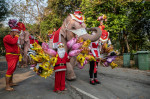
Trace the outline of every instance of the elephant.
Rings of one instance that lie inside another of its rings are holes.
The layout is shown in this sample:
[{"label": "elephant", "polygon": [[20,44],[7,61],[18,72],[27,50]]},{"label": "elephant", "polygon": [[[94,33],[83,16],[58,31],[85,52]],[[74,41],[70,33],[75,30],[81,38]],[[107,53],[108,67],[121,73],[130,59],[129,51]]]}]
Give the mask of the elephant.
[{"label": "elephant", "polygon": [[[102,33],[100,28],[98,27],[86,28],[86,24],[83,22],[78,22],[78,21],[73,19],[72,16],[72,14],[70,14],[70,16],[69,14],[65,20],[64,20],[62,25],[61,28],[60,28],[56,31],[59,31],[59,36],[61,40],[60,40],[65,46],[64,45],[66,52],[68,52],[71,50],[67,48],[67,41],[68,41],[77,36],[77,35],[78,34],[74,34],[73,31],[76,30],[82,29],[86,31],[92,31],[96,33],[95,35],[91,35],[87,33],[82,35],[78,35],[78,37],[84,38],[82,39],[85,40],[89,40],[87,39],[91,40],[91,42],[97,41],[100,37]],[[74,72],[73,68],[75,65],[76,59],[75,57],[71,57],[70,61],[71,62],[67,63],[67,69],[66,76],[67,80],[72,80],[76,79],[76,76]],[[54,48],[53,44],[54,44],[52,40],[50,40],[49,43],[50,48]],[[55,37],[55,34],[54,35]]]},{"label": "elephant", "polygon": [[18,40],[18,44],[20,47],[20,54],[21,54],[23,58],[22,58],[20,63],[19,66],[20,67],[27,67],[28,62],[28,58],[27,54],[29,47],[30,49],[30,44],[29,35],[30,35],[28,31],[21,31],[20,35],[18,39],[20,40]]}]

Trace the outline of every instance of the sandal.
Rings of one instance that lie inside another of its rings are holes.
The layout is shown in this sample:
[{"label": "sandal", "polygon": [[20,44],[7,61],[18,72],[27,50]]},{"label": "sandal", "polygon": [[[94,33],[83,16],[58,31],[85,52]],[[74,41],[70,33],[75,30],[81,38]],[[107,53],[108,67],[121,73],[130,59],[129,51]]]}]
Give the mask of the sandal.
[{"label": "sandal", "polygon": [[95,83],[97,84],[101,84],[101,82],[96,79],[94,79]]},{"label": "sandal", "polygon": [[5,88],[6,91],[14,91],[14,89],[10,87],[11,88]]},{"label": "sandal", "polygon": [[90,84],[95,85],[95,81],[94,80],[90,80]]},{"label": "sandal", "polygon": [[66,88],[61,91],[67,91],[67,88]]},{"label": "sandal", "polygon": [[10,86],[17,86],[19,85],[15,83],[11,83]]},{"label": "sandal", "polygon": [[62,93],[61,92],[60,90],[58,90],[54,92],[58,93]]}]

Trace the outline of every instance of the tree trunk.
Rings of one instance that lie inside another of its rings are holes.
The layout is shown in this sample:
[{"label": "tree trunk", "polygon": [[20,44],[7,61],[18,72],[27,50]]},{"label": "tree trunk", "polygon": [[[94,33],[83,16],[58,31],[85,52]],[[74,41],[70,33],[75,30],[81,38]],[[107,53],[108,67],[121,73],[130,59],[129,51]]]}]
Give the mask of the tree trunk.
[{"label": "tree trunk", "polygon": [[124,34],[124,39],[126,44],[127,50],[127,52],[130,52],[129,43],[128,45],[127,35]]},{"label": "tree trunk", "polygon": [[138,46],[136,42],[136,52],[138,50]]}]

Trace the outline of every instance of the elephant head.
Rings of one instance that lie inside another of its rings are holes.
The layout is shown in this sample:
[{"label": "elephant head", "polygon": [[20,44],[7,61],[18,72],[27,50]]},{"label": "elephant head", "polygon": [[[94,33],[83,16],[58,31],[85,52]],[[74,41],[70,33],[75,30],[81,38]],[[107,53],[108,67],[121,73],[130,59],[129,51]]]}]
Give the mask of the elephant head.
[{"label": "elephant head", "polygon": [[[96,41],[100,38],[101,34],[102,33],[100,28],[96,27],[90,28],[86,28],[86,24],[83,22],[79,22],[73,19],[72,18],[70,14],[64,21],[61,28],[60,32],[64,39],[68,41],[77,35],[80,37],[81,37],[85,40],[89,40],[88,39],[92,41],[92,42]],[[83,31],[86,32],[86,30],[89,31],[95,31],[96,33],[96,35],[91,35],[87,33],[82,34],[84,35],[79,34],[79,35],[73,32]]]}]

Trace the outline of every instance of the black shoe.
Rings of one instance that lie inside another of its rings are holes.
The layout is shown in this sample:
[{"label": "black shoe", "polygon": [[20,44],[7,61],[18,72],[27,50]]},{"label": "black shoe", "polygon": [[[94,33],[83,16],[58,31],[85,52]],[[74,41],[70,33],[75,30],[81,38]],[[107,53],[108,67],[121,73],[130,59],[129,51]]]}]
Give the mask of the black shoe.
[{"label": "black shoe", "polygon": [[95,84],[94,80],[90,80],[90,84],[95,85]]},{"label": "black shoe", "polygon": [[94,79],[94,82],[97,84],[101,84],[101,82],[96,79]]}]

